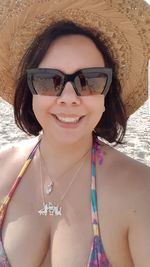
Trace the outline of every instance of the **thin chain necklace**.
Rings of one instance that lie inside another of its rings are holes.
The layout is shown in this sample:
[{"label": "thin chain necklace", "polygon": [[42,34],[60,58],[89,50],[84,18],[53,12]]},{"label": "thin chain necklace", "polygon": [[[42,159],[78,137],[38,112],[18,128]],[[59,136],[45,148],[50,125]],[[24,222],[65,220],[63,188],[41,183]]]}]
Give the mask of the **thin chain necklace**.
[{"label": "thin chain necklace", "polygon": [[[46,167],[45,161],[42,155],[40,148],[40,147],[39,145],[40,158],[41,162],[42,174],[44,170],[44,172],[49,179],[50,183],[49,183],[45,186],[43,186],[43,188],[46,194],[49,195],[53,190],[54,184],[49,175],[48,176],[48,171]],[[67,173],[71,171],[74,167],[75,166],[79,163],[80,163],[81,160],[85,158],[84,157],[88,154],[89,150],[78,160],[78,161],[73,164],[73,166],[68,169],[62,174],[61,173],[61,177],[62,177]]]},{"label": "thin chain necklace", "polygon": [[[62,214],[62,206],[60,206],[60,205],[66,196],[68,192],[75,180],[77,176],[77,175],[82,167],[86,161],[86,157],[88,154],[89,150],[87,151],[79,161],[80,162],[81,160],[81,165],[80,163],[79,168],[76,169],[72,177],[71,181],[66,189],[59,202],[55,206],[55,204],[51,202],[47,202],[45,201],[43,179],[42,164],[41,159],[40,146],[39,149],[39,153],[40,163],[40,167],[41,185],[41,193],[42,195],[43,207],[37,212],[41,215],[48,216],[46,215],[57,216],[61,216]],[[51,183],[47,186],[49,186],[49,190],[48,188],[49,193],[53,192],[54,184],[51,180]],[[50,179],[49,175],[48,176]]]}]

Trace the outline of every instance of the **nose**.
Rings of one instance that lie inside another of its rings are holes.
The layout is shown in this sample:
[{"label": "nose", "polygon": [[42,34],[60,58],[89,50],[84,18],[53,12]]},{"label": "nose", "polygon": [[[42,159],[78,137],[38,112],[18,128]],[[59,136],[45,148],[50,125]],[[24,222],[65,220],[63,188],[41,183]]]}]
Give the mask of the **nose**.
[{"label": "nose", "polygon": [[81,100],[79,96],[76,93],[71,82],[67,82],[65,85],[65,86],[61,94],[57,99],[57,103],[60,104],[75,105],[79,105]]}]

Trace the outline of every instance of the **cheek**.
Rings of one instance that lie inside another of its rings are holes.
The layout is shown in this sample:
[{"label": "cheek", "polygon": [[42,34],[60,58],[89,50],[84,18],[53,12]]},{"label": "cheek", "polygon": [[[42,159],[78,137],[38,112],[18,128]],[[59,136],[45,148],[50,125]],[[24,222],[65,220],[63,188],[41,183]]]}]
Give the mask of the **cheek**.
[{"label": "cheek", "polygon": [[50,99],[48,99],[49,97],[35,95],[33,96],[32,107],[33,111],[35,116],[37,120],[41,126],[43,128],[44,128],[47,122],[47,120],[51,103]]},{"label": "cheek", "polygon": [[93,96],[89,99],[88,100],[88,105],[90,117],[90,126],[93,130],[95,127],[99,122],[101,118],[103,113],[105,110],[104,100],[104,96],[102,95],[98,96]]},{"label": "cheek", "polygon": [[99,95],[101,96],[94,96],[92,97],[90,102],[89,103],[91,107],[91,111],[93,111],[93,115],[98,118],[100,119],[100,118],[105,110],[104,97],[104,95]]},{"label": "cheek", "polygon": [[50,109],[54,102],[54,99],[53,98],[48,96],[43,96],[35,95],[33,96],[32,107],[36,117],[37,115],[38,117],[43,115],[49,112]]},{"label": "cheek", "polygon": [[97,112],[99,115],[100,117],[102,115],[105,110],[105,108],[104,97],[102,97],[98,100],[100,101],[97,101],[96,105],[95,105]]},{"label": "cheek", "polygon": [[100,120],[103,114],[103,113],[105,110],[104,97],[99,99],[101,100],[96,102],[98,103],[95,104],[95,125],[97,125],[97,124]]},{"label": "cheek", "polygon": [[32,104],[32,108],[35,115],[38,121],[39,121],[40,115],[42,113],[43,107],[42,109],[43,103],[42,102],[44,101],[40,101],[40,100],[39,96],[35,95],[36,96],[33,96]]}]

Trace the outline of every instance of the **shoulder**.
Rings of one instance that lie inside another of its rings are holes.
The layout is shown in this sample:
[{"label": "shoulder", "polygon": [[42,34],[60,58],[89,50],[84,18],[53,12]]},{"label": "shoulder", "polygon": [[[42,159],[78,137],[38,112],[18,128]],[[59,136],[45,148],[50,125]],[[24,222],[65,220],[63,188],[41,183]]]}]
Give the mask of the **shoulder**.
[{"label": "shoulder", "polygon": [[[114,148],[107,145],[101,145],[101,149],[104,155],[103,165],[98,165],[98,183],[99,191],[102,191],[101,187],[105,188],[104,194],[108,200],[109,198],[110,203],[116,205],[115,208],[120,208],[120,210],[124,209],[124,213],[126,212],[131,215],[132,211],[141,206],[142,201],[148,200],[150,204],[150,168],[142,163],[139,162],[118,151]],[[139,206],[139,201],[141,203]]]},{"label": "shoulder", "polygon": [[138,182],[143,182],[144,177],[150,181],[150,167],[149,167],[138,161],[128,156],[117,150],[116,149],[116,148],[108,146],[109,145],[107,145],[100,146],[104,156],[104,163],[103,161],[104,168],[110,169],[112,174],[115,174],[116,177],[119,177],[119,180],[124,180],[127,182],[129,179],[129,183],[134,183],[140,181]]},{"label": "shoulder", "polygon": [[107,159],[106,162],[106,166],[108,163],[109,168],[110,177],[108,181],[109,187],[112,190],[109,190],[110,195],[111,211],[113,208],[113,219],[115,224],[118,228],[122,234],[122,236],[126,236],[131,255],[135,266],[149,266],[150,244],[150,238],[149,240],[150,232],[150,171],[149,167],[129,157],[114,149],[110,149],[108,154],[106,155],[109,159],[107,164]]},{"label": "shoulder", "polygon": [[36,137],[27,139],[21,141],[8,144],[4,146],[0,149],[0,162],[4,157],[9,156],[11,155],[12,157],[21,152],[21,151],[25,152],[29,150],[28,149],[32,148],[38,141],[38,137]]},{"label": "shoulder", "polygon": [[[106,250],[115,261],[119,257],[121,262],[123,256],[125,260],[127,260],[132,257],[135,266],[142,266],[144,267],[149,266],[150,244],[150,226],[150,168],[147,166],[125,155],[114,148],[104,144],[101,144],[100,148],[103,155],[103,163],[100,165],[97,160],[96,171],[97,201],[98,201],[98,213],[101,232]],[[116,250],[113,248],[118,246],[119,256],[115,259]],[[112,243],[115,246],[111,246]]]},{"label": "shoulder", "polygon": [[0,166],[1,170],[9,167],[11,170],[11,168],[15,162],[21,162],[21,161],[26,159],[26,158],[38,141],[38,138],[33,138],[25,140],[19,142],[7,145],[3,147],[0,151]]},{"label": "shoulder", "polygon": [[[136,216],[142,212],[147,209],[147,215],[150,217],[150,167],[147,166],[127,156],[113,148],[105,145],[101,147],[104,154],[104,159],[103,163],[99,168],[99,176],[103,174],[103,182],[105,186],[107,192],[109,196],[109,200],[112,205],[114,204],[116,209],[120,210],[120,216],[122,213],[123,219],[128,219],[127,223],[130,224],[136,213]],[[146,203],[149,203],[147,206],[146,208]],[[121,212],[122,210],[125,212]]]},{"label": "shoulder", "polygon": [[38,141],[38,138],[32,138],[19,142],[4,146],[0,151],[0,168],[1,172],[0,181],[0,202],[4,196],[8,193],[13,182],[17,176],[24,162]]}]

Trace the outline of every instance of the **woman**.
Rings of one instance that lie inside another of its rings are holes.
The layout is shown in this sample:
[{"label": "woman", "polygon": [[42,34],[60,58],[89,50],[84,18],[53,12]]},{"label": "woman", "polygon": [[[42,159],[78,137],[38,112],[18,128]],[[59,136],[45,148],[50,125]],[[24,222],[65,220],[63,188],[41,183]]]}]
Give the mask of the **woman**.
[{"label": "woman", "polygon": [[[137,38],[136,42],[138,46],[138,57],[134,57],[136,52],[132,47],[123,54],[124,50],[129,44],[125,42],[125,34],[131,30],[128,37],[135,41],[134,36],[136,28],[132,29],[134,23],[126,30],[124,21],[129,25],[132,8],[136,14],[132,18],[132,23],[139,13],[146,19],[149,12],[148,6],[142,1],[135,7],[131,0],[126,4],[120,1],[100,3],[89,1],[82,1],[71,2],[61,1],[36,3],[34,1],[26,6],[26,1],[14,2],[6,7],[2,7],[2,17],[10,12],[1,31],[1,45],[0,49],[1,67],[0,71],[3,84],[2,96],[11,103],[13,98],[13,82],[16,78],[14,104],[14,112],[17,125],[24,131],[36,137],[3,150],[0,155],[1,178],[0,182],[1,216],[1,251],[0,266],[45,267],[110,266],[114,267],[149,266],[150,241],[150,204],[150,169],[117,151],[105,143],[121,143],[125,132],[127,117],[143,102],[145,91],[141,97],[137,99],[145,85],[146,65],[145,61],[148,56],[148,44],[143,46],[138,43],[142,40]],[[15,62],[18,69],[18,62],[26,47],[26,52],[20,63],[17,78],[13,77],[14,69],[10,69],[11,64]],[[110,31],[115,29],[114,25],[110,24],[109,17],[116,23],[122,23],[122,33],[117,29],[117,36]],[[149,35],[143,18],[143,23],[138,22],[140,30],[144,24],[145,31],[142,36]],[[9,46],[10,55],[6,54],[9,59],[9,64],[5,64],[7,60],[4,54]],[[8,34],[6,44],[3,37],[3,33]],[[141,73],[142,87],[137,79]],[[34,22],[34,28],[30,27],[30,21]],[[127,10],[132,2],[131,13]],[[35,20],[30,18],[31,13]],[[16,42],[18,36],[22,37]]]}]

